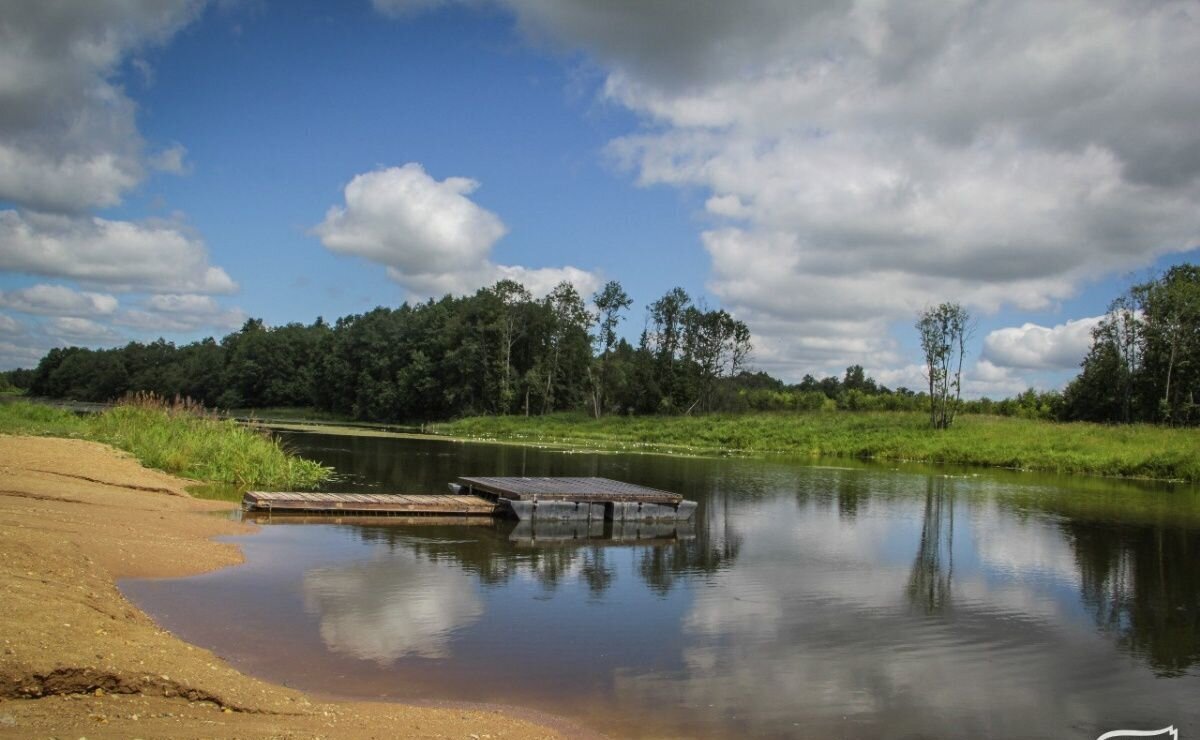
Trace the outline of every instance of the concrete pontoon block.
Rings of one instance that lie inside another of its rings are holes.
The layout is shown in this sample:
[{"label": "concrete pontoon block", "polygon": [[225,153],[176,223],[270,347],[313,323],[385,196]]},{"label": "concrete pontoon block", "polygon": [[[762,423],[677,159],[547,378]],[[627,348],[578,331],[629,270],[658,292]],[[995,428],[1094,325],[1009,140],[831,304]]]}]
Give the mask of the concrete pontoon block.
[{"label": "concrete pontoon block", "polygon": [[517,519],[523,521],[533,518],[534,501],[516,501],[504,498],[500,498],[498,502],[504,510],[510,513]]},{"label": "concrete pontoon block", "polygon": [[619,522],[626,521],[635,521],[640,519],[639,506],[638,502],[623,502],[616,501],[605,504],[605,517],[610,520]]},{"label": "concrete pontoon block", "polygon": [[693,518],[697,506],[697,502],[688,500],[683,500],[676,509],[676,520],[689,521]]}]

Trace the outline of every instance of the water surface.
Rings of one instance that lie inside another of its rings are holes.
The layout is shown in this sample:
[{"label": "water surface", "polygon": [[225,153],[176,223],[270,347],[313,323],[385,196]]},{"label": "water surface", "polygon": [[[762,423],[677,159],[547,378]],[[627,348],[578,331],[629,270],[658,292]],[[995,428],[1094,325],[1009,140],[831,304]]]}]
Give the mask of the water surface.
[{"label": "water surface", "polygon": [[302,689],[358,698],[447,699],[518,704],[568,716],[615,735],[689,736],[1094,738],[1111,729],[1156,729],[1174,723],[1184,738],[1200,736],[1200,496],[1193,488],[1002,472],[854,465],[827,467],[786,462],[553,452],[530,448],[423,440],[294,434],[287,441],[343,474],[331,489],[440,492],[457,475],[599,475],[676,491],[700,502],[694,527],[587,528],[429,524],[273,524],[237,541],[247,552],[244,566],[187,579],[122,582],[123,590],[182,638],[209,647],[250,673]]}]

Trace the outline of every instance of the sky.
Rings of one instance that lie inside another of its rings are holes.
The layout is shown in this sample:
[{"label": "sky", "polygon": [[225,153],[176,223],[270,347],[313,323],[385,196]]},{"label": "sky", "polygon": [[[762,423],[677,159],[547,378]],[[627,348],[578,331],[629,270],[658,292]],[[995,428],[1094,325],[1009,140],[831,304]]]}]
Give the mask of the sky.
[{"label": "sky", "polygon": [[945,301],[960,302],[976,320],[966,371],[966,394],[1005,397],[1029,387],[1056,389],[1073,377],[1109,302],[1129,285],[1200,255],[1200,4],[1119,0],[905,0],[724,2],[720,0],[295,0],[9,0],[0,7],[0,368],[31,367],[53,346],[107,347],[164,337],[179,344],[236,330],[250,316],[274,325],[337,317],[517,279],[539,295],[567,279],[588,295],[615,278],[635,300],[623,331],[636,341],[649,304],[676,286],[746,322],[754,335],[753,365],[787,381],[841,373],[854,363],[888,386],[922,387],[921,353],[912,326],[920,310]]}]

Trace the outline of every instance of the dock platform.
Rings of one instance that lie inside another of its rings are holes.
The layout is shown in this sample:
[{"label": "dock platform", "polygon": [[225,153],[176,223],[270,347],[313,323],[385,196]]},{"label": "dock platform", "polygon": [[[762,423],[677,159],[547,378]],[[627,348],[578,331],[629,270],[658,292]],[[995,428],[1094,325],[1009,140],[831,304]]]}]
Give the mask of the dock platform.
[{"label": "dock platform", "polygon": [[249,513],[269,516],[274,513],[315,516],[403,516],[510,517],[522,521],[631,522],[681,522],[691,520],[697,505],[674,493],[603,478],[501,477],[460,477],[457,484],[451,484],[452,494],[380,494],[301,492],[246,492],[243,497],[243,508]]},{"label": "dock platform", "polygon": [[681,495],[648,487],[597,477],[459,477],[457,485],[458,492],[473,494],[494,501],[506,512],[520,520],[534,519],[636,521],[675,521],[691,519],[696,507],[696,502],[684,500]]},{"label": "dock platform", "polygon": [[497,514],[497,504],[482,497],[470,495],[416,494],[375,494],[249,491],[243,495],[243,507],[250,511],[261,512],[289,512],[309,514],[335,514],[417,516],[474,516],[491,517]]}]

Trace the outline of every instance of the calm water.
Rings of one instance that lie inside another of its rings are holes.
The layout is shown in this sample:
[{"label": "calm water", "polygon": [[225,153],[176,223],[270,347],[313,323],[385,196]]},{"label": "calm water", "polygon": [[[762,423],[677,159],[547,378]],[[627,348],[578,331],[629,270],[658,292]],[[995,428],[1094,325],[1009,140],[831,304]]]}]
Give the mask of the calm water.
[{"label": "calm water", "polygon": [[562,714],[614,735],[689,736],[1094,738],[1106,730],[1180,727],[1180,738],[1200,738],[1200,493],[1197,489],[1012,473],[884,467],[815,467],[783,462],[579,454],[419,440],[293,434],[291,444],[343,473],[336,490],[436,491],[458,475],[600,475],[677,491],[700,502],[695,527],[583,532],[489,526],[274,524],[238,541],[248,555],[246,565],[191,579],[123,582],[124,591],[177,635],[211,648],[248,672],[304,689],[343,696],[444,699],[512,703]]}]

